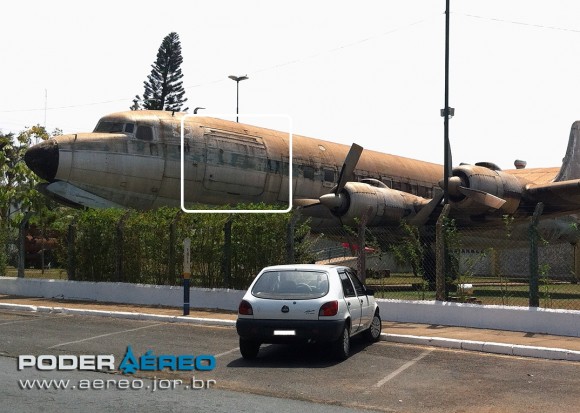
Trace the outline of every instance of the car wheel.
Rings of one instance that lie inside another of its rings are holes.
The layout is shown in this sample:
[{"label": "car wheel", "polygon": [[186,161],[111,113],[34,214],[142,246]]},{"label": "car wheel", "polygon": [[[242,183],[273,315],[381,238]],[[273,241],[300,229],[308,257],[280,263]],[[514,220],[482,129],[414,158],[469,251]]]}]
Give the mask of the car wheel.
[{"label": "car wheel", "polygon": [[376,311],[369,327],[365,333],[367,339],[371,342],[375,342],[379,341],[382,329],[382,322],[379,313]]},{"label": "car wheel", "polygon": [[240,352],[243,358],[249,360],[256,358],[260,347],[260,343],[253,340],[249,340],[240,338],[239,342]]},{"label": "car wheel", "polygon": [[345,360],[349,357],[350,353],[350,329],[348,324],[345,324],[341,335],[338,340],[334,344],[334,350],[336,358],[340,360]]}]

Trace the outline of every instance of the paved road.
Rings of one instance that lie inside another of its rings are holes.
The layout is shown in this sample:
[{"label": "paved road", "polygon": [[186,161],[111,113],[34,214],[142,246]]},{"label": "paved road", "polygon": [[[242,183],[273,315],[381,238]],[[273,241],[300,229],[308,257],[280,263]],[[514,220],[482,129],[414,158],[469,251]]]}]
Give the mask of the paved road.
[{"label": "paved road", "polygon": [[[258,359],[251,362],[240,359],[235,329],[228,327],[210,327],[116,319],[2,311],[0,315],[0,357],[0,410],[5,409],[4,399],[12,402],[8,411],[23,410],[32,411],[40,405],[59,411],[77,410],[82,408],[115,410],[124,406],[146,410],[169,409],[179,411],[188,406],[196,411],[258,411],[257,405],[264,411],[349,411],[353,409],[411,412],[543,412],[547,411],[576,412],[580,398],[580,363],[527,359],[395,344],[384,342],[368,345],[361,341],[354,341],[352,357],[341,363],[334,362],[324,347],[307,347],[263,346]],[[138,356],[151,349],[155,354],[214,354],[217,361],[215,370],[194,373],[196,379],[211,384],[209,390],[186,390],[193,374],[180,372],[164,372],[155,374],[156,380],[181,380],[182,384],[173,389],[153,391],[146,389],[153,374],[129,376],[79,371],[69,372],[39,372],[33,369],[17,371],[15,357],[24,354],[114,354],[118,365],[129,344]],[[82,380],[120,380],[118,377],[144,381],[145,390],[21,390],[20,380],[43,378],[49,380],[70,379],[72,384]]]}]

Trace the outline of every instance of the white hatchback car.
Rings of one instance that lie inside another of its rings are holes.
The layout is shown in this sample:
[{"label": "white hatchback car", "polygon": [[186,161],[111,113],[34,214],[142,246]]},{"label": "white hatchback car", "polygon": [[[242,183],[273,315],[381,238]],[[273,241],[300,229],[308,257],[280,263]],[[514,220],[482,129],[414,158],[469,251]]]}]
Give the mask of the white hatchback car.
[{"label": "white hatchback car", "polygon": [[239,335],[240,351],[244,358],[251,359],[257,357],[261,343],[330,342],[337,358],[346,359],[350,352],[350,337],[362,333],[371,341],[379,341],[382,327],[378,306],[373,296],[373,291],[366,288],[350,268],[342,266],[318,265],[303,264],[265,267],[254,280],[240,303],[236,327]]}]

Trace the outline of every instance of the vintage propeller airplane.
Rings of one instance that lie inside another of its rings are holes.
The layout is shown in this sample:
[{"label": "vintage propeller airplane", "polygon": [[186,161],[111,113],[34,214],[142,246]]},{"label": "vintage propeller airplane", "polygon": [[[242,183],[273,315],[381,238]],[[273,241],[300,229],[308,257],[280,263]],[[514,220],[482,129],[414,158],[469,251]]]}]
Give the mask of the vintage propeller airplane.
[{"label": "vintage propeller airplane", "polygon": [[[166,205],[180,206],[181,150],[181,120],[187,114],[162,111],[126,111],[102,117],[93,132],[59,136],[31,147],[25,155],[25,162],[45,183],[38,187],[43,193],[65,204],[82,207],[129,207],[143,210]],[[355,144],[350,147],[327,141],[293,135],[292,180],[293,206],[301,208],[303,214],[313,218],[314,227],[336,226],[338,220],[344,224],[351,224],[371,207],[367,225],[377,227],[397,227],[403,219],[420,226],[434,223],[441,209],[443,166],[417,160],[366,150]],[[289,202],[289,137],[287,133],[209,117],[187,117],[184,121],[184,192],[186,204],[231,205],[262,202],[287,206]],[[451,215],[459,226],[499,226],[505,215],[513,216],[516,222],[529,218],[538,202],[544,202],[544,219],[573,214],[580,210],[580,121],[572,125],[567,152],[560,168],[547,168],[502,170],[491,162],[457,166],[452,169],[448,183]]]}]

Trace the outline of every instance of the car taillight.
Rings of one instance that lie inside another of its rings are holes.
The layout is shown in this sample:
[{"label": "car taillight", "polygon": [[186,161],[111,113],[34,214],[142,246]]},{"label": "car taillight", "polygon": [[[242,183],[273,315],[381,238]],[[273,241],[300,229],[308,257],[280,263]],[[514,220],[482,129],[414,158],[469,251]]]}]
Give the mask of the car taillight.
[{"label": "car taillight", "polygon": [[321,306],[319,312],[319,316],[333,316],[337,314],[339,305],[338,306],[338,301],[334,300],[336,301],[331,301],[326,303]]},{"label": "car taillight", "polygon": [[239,306],[239,314],[244,315],[253,315],[253,309],[251,305],[248,301],[244,300],[242,300]]}]

